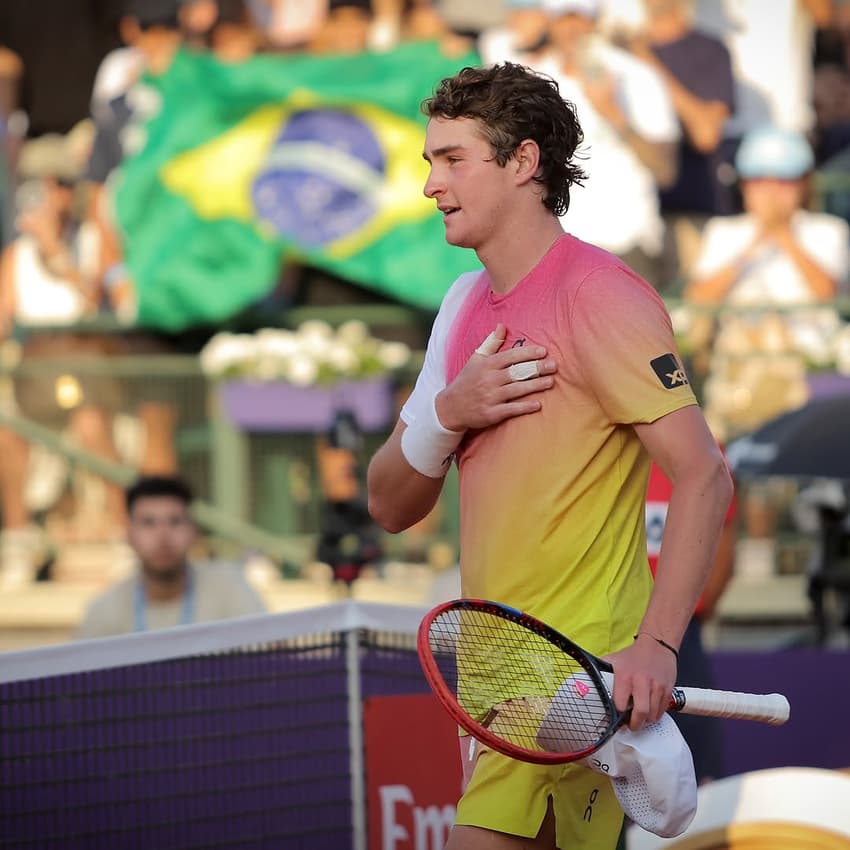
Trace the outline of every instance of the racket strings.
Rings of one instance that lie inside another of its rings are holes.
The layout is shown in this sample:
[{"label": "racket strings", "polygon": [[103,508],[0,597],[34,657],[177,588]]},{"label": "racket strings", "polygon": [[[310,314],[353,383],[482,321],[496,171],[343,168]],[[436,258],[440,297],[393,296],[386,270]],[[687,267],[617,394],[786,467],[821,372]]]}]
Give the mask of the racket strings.
[{"label": "racket strings", "polygon": [[432,655],[448,688],[455,694],[459,705],[475,722],[503,740],[528,751],[574,753],[596,746],[614,722],[610,701],[581,662],[540,634],[512,621],[486,611],[449,609],[432,621],[429,640]]}]

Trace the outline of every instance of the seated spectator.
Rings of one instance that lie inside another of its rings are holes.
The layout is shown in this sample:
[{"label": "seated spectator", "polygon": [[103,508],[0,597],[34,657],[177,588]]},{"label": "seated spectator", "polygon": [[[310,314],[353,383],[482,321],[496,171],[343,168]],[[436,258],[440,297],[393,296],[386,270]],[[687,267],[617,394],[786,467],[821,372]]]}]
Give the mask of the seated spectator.
[{"label": "seated spectator", "polygon": [[834,216],[805,210],[814,158],[811,147],[802,134],[773,127],[765,127],[746,134],[735,160],[745,211],[739,216],[714,217],[707,223],[692,279],[686,291],[688,299],[699,302],[767,305],[776,304],[808,304],[832,299],[846,282],[850,236],[847,223]]},{"label": "seated spectator", "polygon": [[534,67],[556,79],[563,97],[574,104],[584,135],[587,179],[583,185],[571,187],[569,208],[562,220],[566,231],[616,254],[653,285],[659,285],[663,229],[658,200],[658,189],[671,185],[675,177],[675,147],[681,134],[664,82],[653,68],[607,40],[597,28],[600,0],[543,0],[549,19],[549,50]]},{"label": "seated spectator", "polygon": [[[26,417],[57,431],[68,428],[71,438],[91,452],[111,460],[118,459],[111,435],[111,414],[121,406],[120,388],[108,377],[90,378],[74,376],[62,360],[76,355],[101,356],[109,351],[110,338],[64,329],[97,312],[99,295],[94,272],[96,248],[90,241],[92,234],[75,213],[75,186],[90,147],[91,127],[86,123],[65,136],[47,135],[27,143],[21,150],[18,173],[24,181],[18,191],[17,237],[3,251],[0,261],[0,339],[22,338],[22,354],[28,363],[43,358],[55,364],[37,377],[16,377],[14,384],[15,406]],[[23,437],[4,427],[0,431],[0,505],[4,530],[0,539],[0,562],[4,583],[17,584],[32,578],[42,556],[41,531],[31,525],[31,509],[27,499],[30,447]],[[106,534],[124,519],[120,491],[107,487],[106,505],[97,510],[102,528],[90,530],[94,538]]]},{"label": "seated spectator", "polygon": [[633,53],[655,68],[667,86],[682,132],[678,153],[678,175],[673,185],[661,191],[660,198],[666,233],[664,279],[671,282],[687,274],[694,259],[702,227],[710,215],[727,214],[737,210],[734,190],[726,179],[721,148],[725,124],[734,108],[734,87],[730,55],[721,40],[694,28],[691,0],[644,0],[646,27],[628,44]]},{"label": "seated spectator", "polygon": [[190,562],[190,553],[196,541],[197,531],[191,516],[192,492],[178,477],[143,477],[126,490],[127,538],[138,562],[137,574],[114,585],[93,601],[77,631],[77,638],[92,638],[152,630],[263,613],[266,607],[255,591],[234,567],[212,564],[203,565]]},{"label": "seated spectator", "polygon": [[499,62],[508,61],[524,64],[532,64],[536,56],[545,45],[548,20],[539,0],[506,0],[507,18],[503,24],[485,29],[480,35],[477,42],[479,52],[485,64],[494,64]]}]

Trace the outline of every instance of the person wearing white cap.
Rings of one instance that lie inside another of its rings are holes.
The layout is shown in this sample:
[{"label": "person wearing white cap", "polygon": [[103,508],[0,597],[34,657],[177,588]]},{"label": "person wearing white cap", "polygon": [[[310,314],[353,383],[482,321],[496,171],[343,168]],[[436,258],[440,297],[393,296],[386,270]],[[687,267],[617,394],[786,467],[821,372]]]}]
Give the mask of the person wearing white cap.
[{"label": "person wearing white cap", "polygon": [[664,229],[659,206],[658,190],[672,184],[676,176],[676,147],[682,134],[668,91],[660,74],[647,63],[609,42],[601,32],[598,19],[602,8],[599,0],[542,0],[549,19],[549,52],[534,66],[557,80],[563,96],[574,104],[585,135],[588,180],[573,192],[573,203],[563,219],[564,228],[575,235],[615,253],[656,287],[661,288],[661,257]]},{"label": "person wearing white cap", "polygon": [[685,295],[693,301],[708,303],[727,301],[738,304],[802,304],[831,300],[847,282],[850,236],[847,223],[833,215],[809,211],[805,208],[814,158],[810,145],[801,133],[765,125],[752,131],[743,138],[735,159],[745,212],[737,216],[712,218],[707,223],[691,281]]},{"label": "person wearing white cap", "polygon": [[[630,732],[662,718],[676,674],[677,649],[709,570],[731,491],[728,472],[683,370],[664,303],[652,287],[617,257],[564,231],[560,221],[584,172],[577,155],[583,128],[553,79],[508,62],[485,68],[466,68],[442,82],[422,106],[428,120],[423,154],[430,167],[424,191],[442,213],[448,243],[475,251],[485,269],[462,275],[447,292],[433,326],[423,367],[390,437],[371,458],[367,478],[369,512],[384,529],[396,533],[419,522],[435,506],[451,463],[457,461],[460,489],[460,567],[462,595],[496,600],[527,611],[613,663],[613,701],[623,710],[631,703]],[[580,765],[546,766],[511,760],[463,736],[460,743],[466,785],[445,850],[611,850],[616,844],[624,814],[610,779]],[[674,488],[655,585],[647,565],[644,505],[651,456],[667,471]],[[617,779],[638,788],[634,741],[617,739]],[[677,831],[688,818],[692,796],[684,795],[674,818],[652,828]],[[679,740],[674,761],[694,782],[686,746]]]}]

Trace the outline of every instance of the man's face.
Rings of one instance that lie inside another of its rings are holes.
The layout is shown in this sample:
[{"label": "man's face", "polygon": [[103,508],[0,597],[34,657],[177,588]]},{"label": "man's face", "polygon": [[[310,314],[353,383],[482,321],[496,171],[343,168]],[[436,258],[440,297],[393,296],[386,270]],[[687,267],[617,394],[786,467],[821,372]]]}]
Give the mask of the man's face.
[{"label": "man's face", "polygon": [[426,196],[435,200],[439,210],[443,213],[446,239],[449,244],[478,250],[486,246],[505,217],[515,192],[515,186],[511,179],[511,168],[498,165],[489,143],[483,136],[476,120],[469,118],[448,119],[436,117],[429,120],[423,156],[430,164],[430,173],[423,190]]},{"label": "man's face", "polygon": [[170,496],[141,497],[135,502],[128,518],[128,542],[139,559],[143,572],[151,577],[172,578],[180,574],[184,568],[189,551],[195,540],[196,531],[186,504],[180,499]]}]

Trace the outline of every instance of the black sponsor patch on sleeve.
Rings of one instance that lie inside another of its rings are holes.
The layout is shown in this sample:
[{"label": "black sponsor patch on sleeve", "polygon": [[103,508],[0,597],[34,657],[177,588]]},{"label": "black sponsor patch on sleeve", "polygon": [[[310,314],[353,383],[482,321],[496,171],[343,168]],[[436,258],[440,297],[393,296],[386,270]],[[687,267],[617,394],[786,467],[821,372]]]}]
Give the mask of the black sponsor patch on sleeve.
[{"label": "black sponsor patch on sleeve", "polygon": [[668,389],[673,389],[690,384],[684,369],[679,363],[673,353],[667,353],[650,361],[650,364],[664,387]]}]

